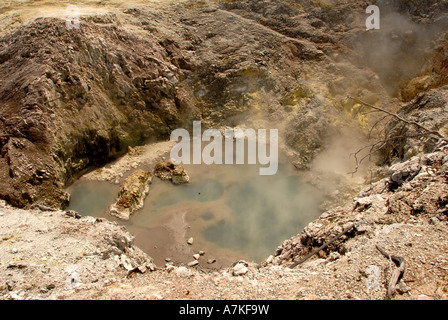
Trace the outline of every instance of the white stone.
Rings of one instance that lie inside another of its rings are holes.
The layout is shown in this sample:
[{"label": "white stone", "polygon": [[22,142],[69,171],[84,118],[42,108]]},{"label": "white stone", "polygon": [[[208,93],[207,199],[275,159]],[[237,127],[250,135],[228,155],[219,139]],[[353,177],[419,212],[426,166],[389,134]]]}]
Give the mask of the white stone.
[{"label": "white stone", "polygon": [[195,260],[190,262],[186,265],[190,267],[197,265],[198,265],[199,261],[198,263],[198,260]]},{"label": "white stone", "polygon": [[171,265],[166,266],[166,270],[169,272],[173,271],[175,268],[174,266],[170,264]]},{"label": "white stone", "polygon": [[326,260],[324,259],[316,259],[309,262],[304,263],[304,267],[307,268],[311,269],[316,268],[321,265],[325,263]]},{"label": "white stone", "polygon": [[432,300],[434,299],[426,295],[422,294],[420,294],[417,299],[418,300]]},{"label": "white stone", "polygon": [[233,274],[234,276],[238,276],[245,275],[248,271],[248,269],[244,263],[237,263],[233,268]]},{"label": "white stone", "polygon": [[120,261],[124,268],[128,271],[132,270],[133,268],[133,267],[128,257],[124,254],[122,254],[120,258],[121,261]]},{"label": "white stone", "polygon": [[192,271],[183,266],[179,266],[181,267],[177,267],[174,271],[175,274],[181,277],[189,277],[193,274]]},{"label": "white stone", "polygon": [[336,260],[340,258],[341,255],[338,252],[334,251],[333,252],[332,251],[327,259],[327,261],[331,262]]}]

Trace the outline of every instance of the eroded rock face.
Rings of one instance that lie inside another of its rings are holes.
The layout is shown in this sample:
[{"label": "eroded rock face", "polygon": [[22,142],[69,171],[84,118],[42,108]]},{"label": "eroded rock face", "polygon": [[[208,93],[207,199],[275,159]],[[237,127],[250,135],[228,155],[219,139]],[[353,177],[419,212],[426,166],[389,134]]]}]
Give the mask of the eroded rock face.
[{"label": "eroded rock face", "polygon": [[69,201],[69,195],[62,189],[63,183],[55,177],[57,170],[49,157],[48,146],[33,143],[27,139],[23,138],[10,137],[1,149],[0,166],[0,198],[4,199],[16,207],[23,207],[36,202],[51,207],[57,207],[67,205]]},{"label": "eroded rock face", "polygon": [[[325,51],[342,35],[331,31],[331,35],[319,27],[313,27],[318,19],[325,25],[336,17],[341,24],[347,15],[335,15],[328,21],[323,10],[311,8],[312,16],[277,1],[266,1],[263,5],[268,11],[251,2],[218,5],[211,1],[197,6],[174,3],[162,8],[147,6],[129,9],[110,8],[110,12],[83,17],[80,30],[66,30],[64,19],[40,18],[15,29],[13,33],[4,33],[0,40],[0,118],[2,161],[0,168],[1,188],[0,197],[17,206],[25,207],[37,202],[56,207],[64,207],[68,203],[63,188],[89,167],[103,164],[126,151],[128,147],[142,144],[149,140],[166,139],[174,128],[189,128],[194,120],[201,120],[209,126],[236,125],[249,119],[257,119],[265,115],[273,120],[286,119],[286,115],[315,93],[295,96],[296,79],[303,78],[303,73],[314,74],[314,64],[327,59]],[[10,146],[13,138],[27,141],[17,156]],[[317,141],[306,149],[307,160],[321,144]],[[173,183],[187,182],[187,176],[174,174]],[[317,131],[326,130],[328,123],[324,121],[314,126]],[[302,123],[299,115],[298,123],[290,128],[306,127],[311,121]],[[285,29],[281,27],[286,16],[293,25]],[[14,160],[29,155],[27,164]],[[315,112],[318,119],[326,110],[320,109]],[[293,143],[291,147],[301,149],[303,144]],[[313,109],[315,105],[305,104],[307,109]],[[316,140],[321,139],[324,135],[318,134]],[[13,172],[24,172],[20,177]],[[308,71],[304,71],[304,65],[309,65]]]},{"label": "eroded rock face", "polygon": [[[5,177],[1,197],[17,206],[24,207],[37,201],[53,207],[64,207],[68,201],[60,201],[62,188],[89,166],[101,164],[124,152],[128,146],[142,144],[146,139],[166,137],[169,133],[169,126],[175,126],[183,111],[176,107],[176,86],[179,76],[177,67],[171,63],[163,46],[155,39],[138,40],[124,30],[111,31],[113,18],[107,15],[84,21],[82,31],[69,32],[61,19],[39,19],[27,26],[22,27],[13,35],[7,35],[0,39],[1,64],[0,69],[2,76],[0,91],[0,101],[3,107],[0,111],[2,135],[0,141],[2,156],[6,163],[0,167],[1,176]],[[49,176],[33,177],[34,172],[47,171]],[[41,189],[45,189],[46,197],[37,197]],[[138,47],[147,54],[143,55],[135,51]],[[184,102],[183,110],[189,109],[188,104]]]},{"label": "eroded rock face", "polygon": [[[355,104],[344,99],[349,94],[373,103],[381,98],[385,105],[389,102],[386,91],[374,73],[367,70],[363,57],[356,42],[370,43],[364,28],[366,1],[304,1],[294,2],[268,0],[262,1],[242,0],[238,1],[206,1],[199,4],[170,3],[161,7],[149,5],[128,8],[101,6],[101,13],[83,16],[80,29],[67,30],[64,19],[38,18],[18,27],[10,26],[2,30],[0,42],[0,147],[2,156],[0,170],[0,197],[17,206],[25,207],[36,202],[55,207],[66,207],[68,197],[62,189],[90,167],[101,165],[128,150],[128,146],[140,145],[148,141],[167,139],[171,131],[177,128],[190,128],[193,120],[200,120],[209,127],[246,125],[251,127],[264,126],[260,119],[278,127],[296,166],[305,169],[316,155],[327,147],[326,140],[338,133],[340,127],[362,126],[369,119],[359,119]],[[438,70],[444,75],[445,47],[441,46]],[[414,14],[414,7],[420,9],[420,5],[413,3],[400,9]],[[23,148],[11,148],[12,139],[24,140]],[[186,175],[175,176],[173,182],[184,183]],[[432,4],[430,12],[438,10],[436,2],[427,0]],[[367,45],[365,52],[376,51]],[[18,161],[22,157],[29,162]]]},{"label": "eroded rock face", "polygon": [[129,220],[131,214],[135,211],[143,207],[143,203],[146,196],[149,191],[149,185],[152,179],[152,173],[148,171],[142,170],[137,170],[130,175],[124,182],[119,192],[119,197],[116,202],[110,208],[110,213],[115,216],[121,219],[125,220]]},{"label": "eroded rock face", "polygon": [[[403,106],[398,112],[401,117],[414,122],[428,129],[447,137],[448,133],[448,87],[445,86],[440,88],[427,91],[427,92],[418,94],[413,100]],[[390,162],[398,160],[408,160],[419,154],[432,152],[438,147],[438,137],[433,134],[429,134],[424,130],[413,125],[393,120],[395,121],[391,121],[387,129],[387,134],[390,140],[383,149],[383,159]]]},{"label": "eroded rock face", "polygon": [[182,184],[189,183],[190,179],[184,168],[180,165],[176,165],[169,161],[164,162],[156,164],[154,171],[154,175],[158,177],[163,180],[168,180],[175,184]]}]

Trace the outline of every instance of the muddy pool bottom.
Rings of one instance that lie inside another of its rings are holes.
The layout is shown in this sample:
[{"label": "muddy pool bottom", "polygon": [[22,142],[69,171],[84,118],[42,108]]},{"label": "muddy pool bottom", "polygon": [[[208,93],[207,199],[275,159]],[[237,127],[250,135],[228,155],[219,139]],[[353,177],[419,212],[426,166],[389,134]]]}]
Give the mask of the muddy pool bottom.
[{"label": "muddy pool bottom", "polygon": [[[322,201],[322,196],[315,188],[302,182],[300,177],[290,165],[279,164],[278,172],[271,176],[259,176],[258,166],[244,165],[184,165],[190,177],[190,183],[185,185],[175,185],[154,177],[142,209],[135,212],[128,221],[121,221],[109,215],[107,211],[118,195],[119,186],[108,182],[79,180],[68,189],[71,194],[71,202],[69,208],[85,215],[106,218],[125,226],[135,237],[135,244],[153,258],[157,266],[163,266],[167,258],[177,264],[186,264],[194,260],[193,255],[203,250],[205,254],[199,258],[199,265],[208,268],[228,267],[235,261],[242,259],[259,263],[275,252],[276,248],[285,240],[298,233],[321,213],[318,207]],[[189,245],[186,241],[193,236],[193,244]],[[216,258],[213,264],[207,263]]]}]

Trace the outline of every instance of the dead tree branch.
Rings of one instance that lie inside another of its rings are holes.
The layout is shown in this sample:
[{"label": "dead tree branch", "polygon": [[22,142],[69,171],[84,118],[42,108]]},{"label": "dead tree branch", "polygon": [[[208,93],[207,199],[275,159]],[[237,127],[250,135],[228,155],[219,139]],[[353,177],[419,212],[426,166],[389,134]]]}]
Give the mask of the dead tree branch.
[{"label": "dead tree branch", "polygon": [[419,128],[426,132],[427,134],[431,134],[436,136],[441,139],[446,139],[444,136],[437,131],[432,130],[425,127],[415,121],[411,121],[404,118],[395,113],[389,111],[380,107],[375,106],[353,97],[349,96],[348,97],[348,98],[354,100],[354,101],[378,111],[382,112],[402,122]]},{"label": "dead tree branch", "polygon": [[[380,112],[385,114],[384,116],[376,120],[376,121],[370,129],[368,135],[368,139],[370,140],[374,129],[378,126],[380,122],[390,117],[399,121],[409,126],[413,126],[419,128],[422,132],[412,135],[399,135],[391,137],[387,137],[374,143],[361,148],[355,152],[350,154],[350,157],[354,155],[355,163],[355,170],[350,174],[355,174],[358,170],[363,161],[367,159],[371,159],[372,155],[376,152],[384,148],[390,142],[396,140],[410,138],[418,138],[426,136],[431,136],[434,138],[441,140],[448,141],[443,135],[436,131],[427,128],[420,124],[415,121],[408,120],[397,114],[387,110],[383,108],[372,105],[354,97],[348,96],[348,98],[362,105],[374,109],[366,113],[367,114],[373,112]],[[369,149],[367,154],[361,158],[358,156],[367,149]]]},{"label": "dead tree branch", "polygon": [[326,243],[321,246],[297,262],[296,262],[290,266],[291,269],[304,262],[319,252],[327,247],[332,243],[341,237],[352,229],[355,225],[356,224],[352,224]]},{"label": "dead tree branch", "polygon": [[395,289],[396,285],[398,282],[402,277],[405,271],[405,262],[404,258],[400,256],[390,255],[384,251],[381,247],[377,245],[376,247],[380,252],[380,253],[388,259],[394,262],[397,267],[392,273],[387,290],[387,292],[385,298],[386,300],[390,300],[393,296],[394,295],[396,290]]},{"label": "dead tree branch", "polygon": [[[354,156],[355,162],[355,168],[353,172],[349,172],[354,175],[358,170],[363,161],[368,158],[370,159],[374,153],[380,150],[384,147],[385,147],[388,142],[405,138],[416,138],[424,136],[426,136],[426,133],[419,133],[421,134],[409,135],[402,135],[389,138],[381,140],[369,145],[363,147],[359,149],[355,152],[350,154],[350,156]],[[370,148],[368,154],[359,159],[358,156],[360,153],[369,148]]]}]

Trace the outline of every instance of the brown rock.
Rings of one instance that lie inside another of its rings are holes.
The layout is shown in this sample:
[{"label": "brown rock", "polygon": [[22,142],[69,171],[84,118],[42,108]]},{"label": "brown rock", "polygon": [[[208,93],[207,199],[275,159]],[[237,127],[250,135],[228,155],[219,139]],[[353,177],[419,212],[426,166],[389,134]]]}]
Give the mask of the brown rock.
[{"label": "brown rock", "polygon": [[149,183],[151,183],[152,176],[151,172],[142,170],[137,170],[128,177],[124,182],[121,188],[119,193],[119,197],[116,202],[110,208],[110,213],[115,216],[121,219],[128,220],[130,216],[134,211],[139,209],[143,206],[143,202],[149,190]]},{"label": "brown rock", "polygon": [[163,180],[171,180],[173,184],[183,184],[189,182],[189,177],[184,168],[180,165],[174,165],[171,161],[167,161],[156,164],[154,174],[156,176]]}]

